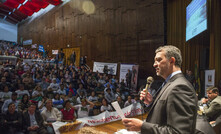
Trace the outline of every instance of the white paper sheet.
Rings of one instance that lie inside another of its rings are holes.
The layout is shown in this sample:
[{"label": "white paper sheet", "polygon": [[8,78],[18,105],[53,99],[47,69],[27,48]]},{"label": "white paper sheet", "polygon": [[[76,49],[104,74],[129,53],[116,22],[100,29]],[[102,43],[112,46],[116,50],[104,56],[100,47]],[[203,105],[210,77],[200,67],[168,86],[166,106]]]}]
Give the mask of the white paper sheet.
[{"label": "white paper sheet", "polygon": [[111,103],[113,107],[114,107],[116,111],[120,116],[122,119],[125,118],[124,114],[119,105],[117,101]]}]

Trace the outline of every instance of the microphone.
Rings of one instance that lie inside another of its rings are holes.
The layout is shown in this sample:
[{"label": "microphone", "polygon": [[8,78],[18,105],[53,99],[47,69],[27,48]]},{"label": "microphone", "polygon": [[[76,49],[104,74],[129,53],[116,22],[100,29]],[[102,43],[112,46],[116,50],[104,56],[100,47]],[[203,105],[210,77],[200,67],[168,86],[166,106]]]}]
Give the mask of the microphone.
[{"label": "microphone", "polygon": [[148,88],[149,89],[151,85],[154,81],[153,77],[149,76],[147,79],[147,83],[145,89],[146,89],[145,93],[145,97],[144,96],[143,101],[144,99],[146,96],[148,92]]}]

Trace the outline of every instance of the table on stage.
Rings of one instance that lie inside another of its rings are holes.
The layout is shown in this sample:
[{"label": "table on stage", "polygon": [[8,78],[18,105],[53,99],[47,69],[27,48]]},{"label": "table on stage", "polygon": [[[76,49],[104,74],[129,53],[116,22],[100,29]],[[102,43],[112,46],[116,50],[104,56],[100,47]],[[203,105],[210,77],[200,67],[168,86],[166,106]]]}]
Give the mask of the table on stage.
[{"label": "table on stage", "polygon": [[[102,124],[103,125],[94,126],[95,130],[100,131],[101,131],[105,132],[109,134],[113,134],[115,132],[119,131],[121,129],[125,129],[125,128],[121,120],[117,120],[119,121],[116,121],[108,123]],[[63,133],[61,134],[77,134],[78,131],[69,131],[71,132]],[[134,118],[142,119],[142,115],[137,116],[133,117]],[[147,115],[147,113],[145,114],[143,114],[143,119],[146,119]]]}]

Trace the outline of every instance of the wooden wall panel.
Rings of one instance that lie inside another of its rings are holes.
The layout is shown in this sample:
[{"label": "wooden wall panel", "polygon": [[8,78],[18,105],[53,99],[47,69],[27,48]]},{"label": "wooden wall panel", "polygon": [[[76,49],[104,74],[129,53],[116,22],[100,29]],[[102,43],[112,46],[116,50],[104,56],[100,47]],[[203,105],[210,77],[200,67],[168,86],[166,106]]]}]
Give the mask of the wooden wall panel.
[{"label": "wooden wall panel", "polygon": [[70,48],[74,48],[79,47],[81,56],[87,55],[88,59],[87,63],[91,68],[93,65],[93,61],[138,64],[140,65],[140,77],[144,78],[155,73],[152,66],[153,62],[154,52],[153,50],[159,46],[164,44],[164,31],[163,0],[93,0],[96,9],[94,13],[90,15],[85,14],[81,7],[83,0],[72,0],[65,5],[56,7],[44,15],[32,21],[27,20],[19,24],[18,29],[18,36],[23,38],[24,40],[28,39],[32,39],[33,43],[42,44],[48,50],[50,55],[52,49],[61,49],[59,48],[68,49],[66,45],[70,45]]}]

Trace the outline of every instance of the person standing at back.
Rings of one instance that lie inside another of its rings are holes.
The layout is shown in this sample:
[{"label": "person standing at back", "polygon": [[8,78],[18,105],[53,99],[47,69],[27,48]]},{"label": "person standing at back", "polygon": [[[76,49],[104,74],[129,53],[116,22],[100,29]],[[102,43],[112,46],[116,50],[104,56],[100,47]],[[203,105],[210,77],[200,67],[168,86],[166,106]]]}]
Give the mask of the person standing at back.
[{"label": "person standing at back", "polygon": [[[168,45],[170,46],[163,46],[158,48],[155,52],[156,54],[154,60],[154,64],[153,66],[156,70],[156,74],[161,77],[165,79],[164,85],[161,89],[157,94],[156,98],[147,91],[147,94],[145,93],[147,89],[145,89],[141,92],[140,97],[141,100],[144,100],[144,103],[150,105],[150,109],[148,115],[145,122],[138,119],[132,118],[125,118],[122,120],[127,130],[132,131],[141,131],[141,134],[191,134],[195,134],[197,111],[197,99],[196,94],[193,87],[189,81],[184,76],[181,71],[181,67],[182,59],[180,50],[177,47]],[[152,99],[155,98],[155,100]]]}]

